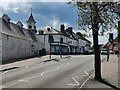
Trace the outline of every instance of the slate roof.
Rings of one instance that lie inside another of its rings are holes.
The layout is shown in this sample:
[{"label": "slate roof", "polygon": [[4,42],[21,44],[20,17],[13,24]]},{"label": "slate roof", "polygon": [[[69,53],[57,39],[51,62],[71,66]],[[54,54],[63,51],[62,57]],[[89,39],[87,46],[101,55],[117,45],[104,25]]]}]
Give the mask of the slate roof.
[{"label": "slate roof", "polygon": [[46,30],[48,29],[41,29],[38,31],[43,31],[43,34],[47,34],[58,35],[62,35],[68,37],[70,36],[68,32],[64,32],[64,33],[53,28],[50,28],[50,31]]},{"label": "slate roof", "polygon": [[26,22],[32,22],[36,23],[36,22],[32,14],[32,12],[29,18]]},{"label": "slate roof", "polygon": [[36,37],[35,36],[32,32],[33,31],[29,31],[29,30],[24,28],[20,28],[18,25],[11,22],[9,23],[7,23],[4,19],[0,18],[0,32],[4,34],[12,36],[17,37],[28,40],[33,41],[37,41]]},{"label": "slate roof", "polygon": [[66,29],[65,31],[69,36],[73,36],[69,38],[77,39],[78,37],[73,31],[72,34]]},{"label": "slate roof", "polygon": [[11,29],[9,24],[3,19],[3,21],[0,21],[8,28],[6,29]]},{"label": "slate roof", "polygon": [[61,34],[59,35],[63,34],[59,31],[53,28],[50,28],[50,31],[46,30],[48,29],[41,29],[38,31],[43,31],[43,34]]}]

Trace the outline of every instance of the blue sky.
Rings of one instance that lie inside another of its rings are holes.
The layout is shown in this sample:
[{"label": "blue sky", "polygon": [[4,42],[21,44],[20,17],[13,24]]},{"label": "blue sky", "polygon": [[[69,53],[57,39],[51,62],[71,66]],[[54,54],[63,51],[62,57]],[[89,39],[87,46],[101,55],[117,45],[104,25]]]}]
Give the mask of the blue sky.
[{"label": "blue sky", "polygon": [[[17,23],[15,22],[20,21],[24,24],[24,27],[26,27],[26,21],[27,21],[29,17],[31,12],[30,8],[32,8],[32,12],[35,20],[36,20],[37,24],[36,22],[37,29],[40,29],[45,28],[49,26],[55,27],[54,28],[59,30],[60,23],[61,24],[65,24],[66,28],[69,26],[74,28],[73,29],[75,32],[78,31],[77,20],[77,10],[76,8],[71,6],[72,5],[67,4],[67,2],[61,2],[61,0],[57,0],[60,2],[48,2],[48,0],[45,1],[47,2],[32,2],[24,0],[21,3],[21,0],[20,1],[14,0],[9,1],[7,0],[2,0],[2,4],[1,1],[1,0],[0,1],[0,16],[1,16],[5,13],[11,18],[11,22]],[[108,39],[108,37],[107,32],[105,36],[99,36],[99,43],[106,43]],[[92,42],[92,37],[87,38]],[[92,31],[90,31],[86,34],[92,34]],[[79,30],[80,32],[85,33],[83,30]],[[115,30],[114,32],[116,32]]]},{"label": "blue sky", "polygon": [[77,29],[77,10],[74,6],[73,8],[72,6],[67,4],[67,2],[23,2],[19,2],[19,6],[18,3],[9,3],[9,5],[8,5],[2,9],[2,14],[4,13],[8,14],[11,19],[11,21],[17,22],[19,20],[25,24],[23,25],[25,25],[28,18],[30,14],[30,8],[32,8],[32,12],[37,23],[36,22],[37,29],[42,28],[40,27],[52,26],[57,29],[59,29],[59,25],[63,23],[67,26],[72,26],[76,31]]}]

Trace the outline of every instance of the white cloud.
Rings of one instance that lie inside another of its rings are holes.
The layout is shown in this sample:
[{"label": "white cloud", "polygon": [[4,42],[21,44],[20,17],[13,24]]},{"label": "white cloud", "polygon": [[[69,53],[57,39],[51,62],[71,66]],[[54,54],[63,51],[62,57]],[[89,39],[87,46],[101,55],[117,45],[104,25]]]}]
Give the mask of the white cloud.
[{"label": "white cloud", "polygon": [[73,0],[8,0],[10,1],[6,0],[0,0],[0,2],[69,2]]},{"label": "white cloud", "polygon": [[49,26],[53,27],[54,28],[60,30],[60,25],[63,24],[65,25],[65,29],[69,27],[71,27],[71,25],[69,23],[65,22],[61,22],[61,21],[57,19],[54,19],[49,22]]},{"label": "white cloud", "polygon": [[59,26],[59,22],[60,24],[59,20],[56,19],[52,21],[52,25],[54,28],[58,28]]},{"label": "white cloud", "polygon": [[31,6],[32,5],[26,2],[22,2],[24,0],[20,0],[21,2],[17,2],[17,0],[10,0],[12,1],[5,0],[1,0],[3,1],[0,0],[0,6],[2,8],[2,12],[5,13],[10,12],[19,13],[17,12],[21,11],[25,13],[29,11],[30,11]]}]

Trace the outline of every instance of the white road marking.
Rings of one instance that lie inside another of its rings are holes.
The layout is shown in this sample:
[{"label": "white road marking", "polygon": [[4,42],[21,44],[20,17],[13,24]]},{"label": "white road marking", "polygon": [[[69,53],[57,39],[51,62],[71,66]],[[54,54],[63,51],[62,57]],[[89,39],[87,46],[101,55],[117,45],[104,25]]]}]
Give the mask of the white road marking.
[{"label": "white road marking", "polygon": [[66,84],[68,85],[75,86],[79,86],[81,84],[74,78],[71,79],[77,84]]},{"label": "white road marking", "polygon": [[40,63],[43,64],[43,61]]},{"label": "white road marking", "polygon": [[85,73],[88,77],[89,75],[87,71],[86,70]]},{"label": "white road marking", "polygon": [[21,82],[25,82],[25,83],[30,81],[26,79],[22,79],[17,81]]},{"label": "white road marking", "polygon": [[[28,78],[17,80],[20,82],[29,82],[29,80],[39,77],[41,76],[33,76]],[[46,73],[47,73],[58,70],[60,68],[58,67],[55,69],[53,69],[49,71],[42,72],[41,75],[42,76]]]},{"label": "white road marking", "polygon": [[29,68],[31,66],[26,66],[26,68]]},{"label": "white road marking", "polygon": [[54,69],[47,71],[42,72],[41,75],[42,76],[47,73],[52,72],[60,69],[59,68],[58,66],[56,69]]},{"label": "white road marking", "polygon": [[29,78],[25,78],[28,80],[33,79],[39,77],[37,76],[33,76]]},{"label": "white road marking", "polygon": [[6,71],[1,74],[5,74],[9,72],[10,71]]},{"label": "white road marking", "polygon": [[44,72],[43,73],[42,71],[41,76],[43,76]]},{"label": "white road marking", "polygon": [[37,76],[33,76],[25,79],[23,79],[17,80],[20,82],[29,82],[29,80],[39,77]]},{"label": "white road marking", "polygon": [[84,81],[80,87],[81,89],[87,81],[88,81],[95,71]]}]

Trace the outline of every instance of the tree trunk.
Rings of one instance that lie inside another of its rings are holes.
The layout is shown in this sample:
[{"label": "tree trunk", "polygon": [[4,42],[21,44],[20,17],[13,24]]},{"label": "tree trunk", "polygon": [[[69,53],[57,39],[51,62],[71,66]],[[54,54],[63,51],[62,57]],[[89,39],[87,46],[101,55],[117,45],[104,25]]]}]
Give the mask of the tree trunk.
[{"label": "tree trunk", "polygon": [[120,21],[118,21],[118,55],[120,61]]},{"label": "tree trunk", "polygon": [[94,48],[95,54],[94,59],[95,57],[95,79],[101,81],[102,80],[101,75],[101,65],[100,52],[98,42],[98,38],[99,24],[99,19],[98,8],[97,10],[98,6],[98,3],[96,2],[94,2],[92,8],[92,17],[91,15],[92,19],[92,24],[93,36]]},{"label": "tree trunk", "polygon": [[95,79],[97,80],[101,80],[102,79],[101,76],[101,65],[100,52],[98,44],[98,30],[97,32],[93,34],[94,48],[95,54],[94,59],[95,57]]},{"label": "tree trunk", "polygon": [[[118,66],[120,62],[120,21],[118,21]],[[118,82],[119,88],[120,86],[120,78],[118,78]],[[118,70],[118,77],[120,76],[120,72]],[[118,67],[119,69],[119,66]]]}]

